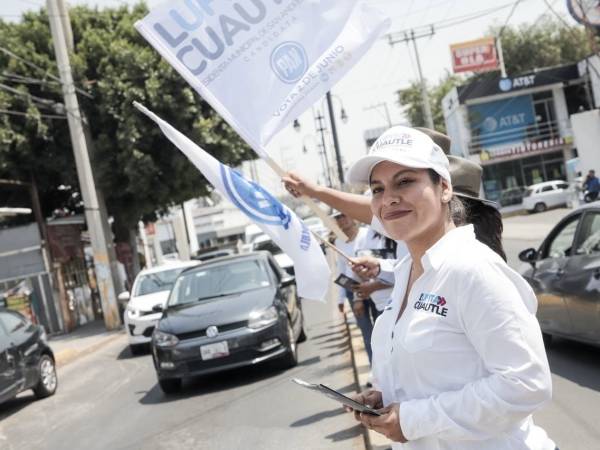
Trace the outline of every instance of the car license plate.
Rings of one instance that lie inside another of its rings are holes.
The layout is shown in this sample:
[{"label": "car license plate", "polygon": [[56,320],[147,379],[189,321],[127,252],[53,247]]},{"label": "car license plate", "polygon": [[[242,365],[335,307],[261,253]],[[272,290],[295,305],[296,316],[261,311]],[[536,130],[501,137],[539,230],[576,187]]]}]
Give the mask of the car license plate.
[{"label": "car license plate", "polygon": [[202,346],[200,347],[201,352],[201,356],[203,360],[207,360],[224,357],[229,355],[229,350],[227,341],[219,342]]}]

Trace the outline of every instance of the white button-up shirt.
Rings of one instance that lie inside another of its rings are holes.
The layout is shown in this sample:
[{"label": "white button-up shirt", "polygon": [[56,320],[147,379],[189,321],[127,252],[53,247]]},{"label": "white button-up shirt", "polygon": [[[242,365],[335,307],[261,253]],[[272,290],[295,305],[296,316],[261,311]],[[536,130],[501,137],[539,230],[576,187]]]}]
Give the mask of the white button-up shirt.
[{"label": "white button-up shirt", "polygon": [[403,315],[396,321],[404,296],[412,262],[409,254],[395,268],[395,285],[391,301],[377,321],[372,336],[374,386],[382,392],[384,405],[400,403],[400,426],[409,442],[405,444],[393,443],[393,449],[430,450],[500,450],[517,449],[554,450],[555,445],[542,429],[534,425],[531,414],[551,398],[551,377],[539,326],[535,316],[537,301],[531,288],[521,276],[508,267],[501,258],[485,245],[476,240],[472,226],[465,226],[450,231],[425,253],[422,259],[424,273],[413,283]]}]

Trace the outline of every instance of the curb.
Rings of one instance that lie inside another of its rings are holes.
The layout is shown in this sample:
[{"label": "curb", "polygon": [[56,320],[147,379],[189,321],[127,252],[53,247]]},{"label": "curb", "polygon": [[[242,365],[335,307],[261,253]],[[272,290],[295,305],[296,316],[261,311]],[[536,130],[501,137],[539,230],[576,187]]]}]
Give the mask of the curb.
[{"label": "curb", "polygon": [[55,362],[57,368],[63,367],[68,364],[84,356],[95,352],[124,334],[123,332],[117,332],[106,337],[97,342],[94,343],[81,349],[67,348],[59,351],[55,353]]},{"label": "curb", "polygon": [[[356,324],[350,324],[348,320],[348,313],[344,313],[344,321],[348,338],[350,345],[350,352],[354,378],[355,384],[359,392],[362,388],[359,379],[359,374],[357,366],[356,359],[357,355],[355,354],[358,350],[354,343],[354,339],[355,329],[358,329]],[[372,448],[369,430],[363,427],[362,427],[362,433],[366,450],[372,450]],[[363,351],[364,354],[364,348]]]},{"label": "curb", "polygon": [[[347,315],[346,317],[346,325],[350,339],[351,352],[355,381],[360,390],[365,389],[368,378],[370,372],[370,368],[367,355],[365,349],[361,331],[355,323],[349,323]],[[391,444],[389,440],[382,435],[371,430],[363,428],[363,433],[366,450],[391,450]]]}]

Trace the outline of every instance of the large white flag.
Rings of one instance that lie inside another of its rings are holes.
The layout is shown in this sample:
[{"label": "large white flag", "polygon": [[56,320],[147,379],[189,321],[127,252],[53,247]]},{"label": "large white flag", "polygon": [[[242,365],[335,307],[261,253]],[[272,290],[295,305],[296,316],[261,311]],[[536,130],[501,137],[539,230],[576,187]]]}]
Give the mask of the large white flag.
[{"label": "large white flag", "polygon": [[276,242],[280,247],[294,262],[298,295],[304,298],[324,301],[329,283],[330,270],[319,244],[303,222],[294,212],[280,202],[264,188],[257,184],[244,178],[240,173],[221,163],[165,121],[139,103],[133,102],[137,108],[155,122],[170,141],[181,150],[215,188],[222,195],[234,204]]},{"label": "large white flag", "polygon": [[264,147],[276,133],[307,109],[327,92],[364,54],[378,37],[389,27],[390,21],[362,0],[171,0],[155,8],[134,26],[160,53],[200,94],[259,154],[264,155]]}]

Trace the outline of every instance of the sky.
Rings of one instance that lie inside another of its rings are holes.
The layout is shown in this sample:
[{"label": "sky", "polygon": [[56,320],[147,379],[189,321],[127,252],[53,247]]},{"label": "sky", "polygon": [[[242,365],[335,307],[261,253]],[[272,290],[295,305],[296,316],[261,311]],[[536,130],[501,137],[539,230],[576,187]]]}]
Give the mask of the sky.
[{"label": "sky", "polygon": [[[565,0],[520,0],[510,17],[515,1],[505,0],[365,0],[370,4],[380,9],[393,20],[390,32],[404,31],[434,23],[435,34],[418,40],[419,54],[424,76],[429,83],[435,83],[451,70],[449,45],[483,37],[490,26],[532,24],[543,15],[553,16],[548,4],[569,23],[576,24],[568,13]],[[418,78],[413,48],[403,43],[391,47],[386,39],[380,39],[365,56],[332,90],[337,117],[337,126],[343,163],[346,167],[367,151],[363,138],[365,130],[387,126],[386,107],[393,124],[406,124],[402,107],[398,105],[396,92]],[[267,148],[270,154],[284,169],[297,171],[309,179],[323,184],[325,177],[317,147],[320,136],[315,130],[313,112],[323,111],[324,102],[319,101],[308,111],[298,118],[301,127],[299,131],[294,130],[291,125],[278,134]],[[45,5],[45,0],[0,0],[0,16],[5,20],[18,21],[23,11],[36,10]],[[265,164],[259,161],[256,165],[260,183],[277,195],[281,193],[281,184],[277,175]],[[69,5],[88,4],[99,8],[124,4],[135,4],[137,0],[67,0]],[[480,11],[481,17],[455,26],[437,29],[450,19],[474,15]],[[333,145],[328,145],[328,153],[331,166],[335,167]],[[344,124],[340,119],[340,109],[343,105],[349,120]],[[146,0],[151,9],[164,0]],[[328,143],[332,142],[329,132],[326,137]]]}]

